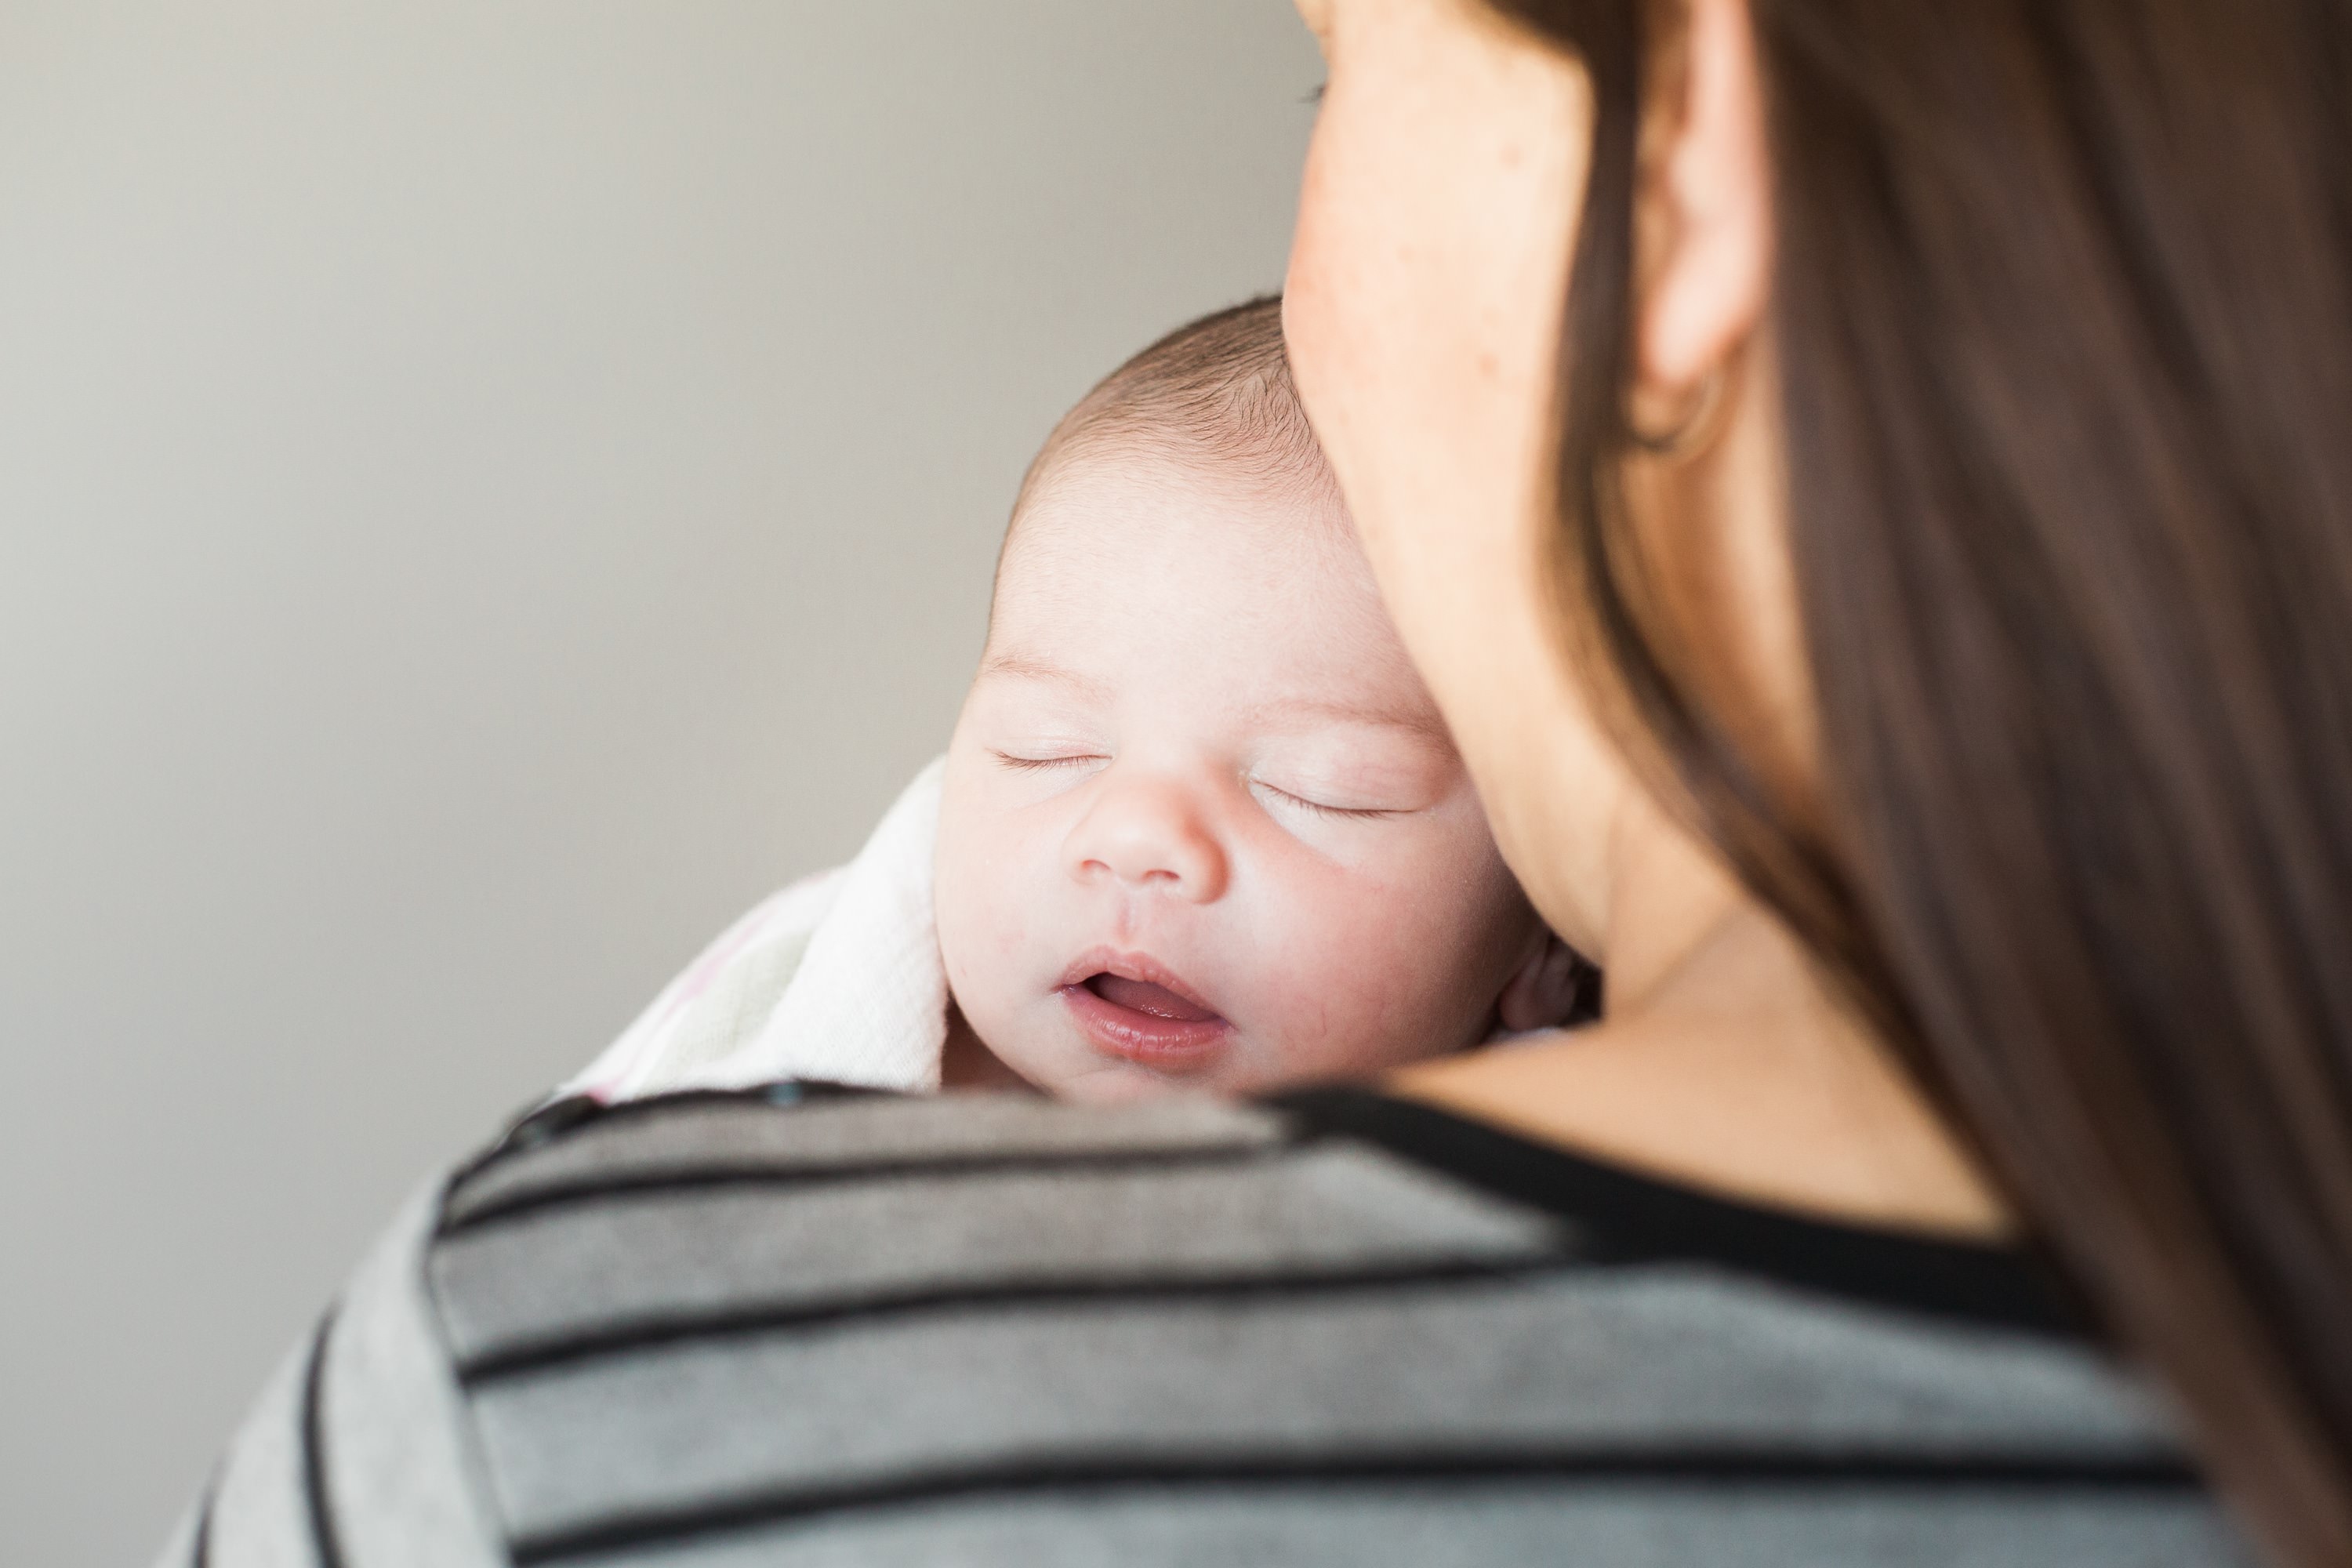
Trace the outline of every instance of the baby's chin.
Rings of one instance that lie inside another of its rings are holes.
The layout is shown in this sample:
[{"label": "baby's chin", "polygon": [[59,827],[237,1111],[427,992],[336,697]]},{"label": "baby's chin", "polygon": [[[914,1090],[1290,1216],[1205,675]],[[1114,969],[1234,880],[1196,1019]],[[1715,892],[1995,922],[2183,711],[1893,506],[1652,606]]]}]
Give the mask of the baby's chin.
[{"label": "baby's chin", "polygon": [[998,1058],[1038,1091],[1055,1099],[1081,1104],[1117,1105],[1180,1094],[1235,1092],[1217,1081],[1223,1074],[1178,1074],[1159,1072],[1086,1049],[1075,1050],[1058,1041],[1055,1049],[1024,1052],[1017,1048],[997,1050]]},{"label": "baby's chin", "polygon": [[1213,1050],[1171,1049],[1162,1054],[1148,1040],[1138,1046],[1112,1029],[1108,1039],[1094,1039],[1066,997],[1057,993],[1038,1003],[1010,1007],[976,1032],[995,1059],[1043,1094],[1080,1104],[1114,1105],[1179,1095],[1201,1095],[1241,1099],[1324,1084],[1372,1081],[1404,1063],[1450,1052],[1418,1048],[1375,1034],[1336,1054],[1328,1038],[1288,1042],[1244,1025],[1229,1026]]},{"label": "baby's chin", "polygon": [[1197,1079],[1183,1079],[1154,1073],[1122,1063],[1108,1063],[1099,1068],[1082,1070],[1045,1089],[1055,1098],[1079,1104],[1115,1105],[1133,1103],[1188,1093],[1216,1092],[1215,1089],[1202,1085]]},{"label": "baby's chin", "polygon": [[1024,1065],[1009,1055],[1004,1058],[1038,1089],[1056,1099],[1081,1104],[1118,1105],[1181,1095],[1245,1098],[1333,1079],[1328,1069],[1283,1070],[1278,1054],[1254,1048],[1244,1040],[1213,1069],[1184,1073],[1159,1071],[1086,1049],[1075,1062],[1066,1049],[1052,1053],[1051,1065],[1035,1061]]}]

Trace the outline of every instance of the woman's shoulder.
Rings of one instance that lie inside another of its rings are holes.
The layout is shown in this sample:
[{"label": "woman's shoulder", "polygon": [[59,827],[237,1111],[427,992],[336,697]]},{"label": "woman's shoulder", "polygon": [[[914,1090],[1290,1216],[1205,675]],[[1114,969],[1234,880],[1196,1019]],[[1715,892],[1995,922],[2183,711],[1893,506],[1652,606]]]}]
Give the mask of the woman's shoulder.
[{"label": "woman's shoulder", "polygon": [[[2145,1400],[2063,1323],[1958,1292],[1848,1289],[1834,1268],[1775,1269],[1773,1237],[1718,1213],[1644,1194],[1591,1166],[1580,1186],[1530,1145],[1374,1096],[1340,1092],[1246,1106],[1186,1099],[1099,1110],[996,1095],[916,1099],[793,1088],[547,1109],[437,1191],[381,1286],[410,1299],[408,1350],[366,1363],[430,1366],[467,1416],[471,1491],[494,1502],[484,1528],[518,1559],[730,1550],[772,1561],[1142,1561],[1463,1562],[1552,1558],[1564,1550],[1732,1562],[2027,1560],[2058,1552],[2079,1563],[2227,1562],[2239,1551]],[[361,1452],[312,1451],[299,1396],[288,1399],[284,1442],[320,1479],[310,1517],[343,1532],[396,1529],[401,1508]],[[345,1426],[373,1404],[393,1423],[423,1407],[364,1367],[344,1378],[330,1329],[313,1395]]]}]

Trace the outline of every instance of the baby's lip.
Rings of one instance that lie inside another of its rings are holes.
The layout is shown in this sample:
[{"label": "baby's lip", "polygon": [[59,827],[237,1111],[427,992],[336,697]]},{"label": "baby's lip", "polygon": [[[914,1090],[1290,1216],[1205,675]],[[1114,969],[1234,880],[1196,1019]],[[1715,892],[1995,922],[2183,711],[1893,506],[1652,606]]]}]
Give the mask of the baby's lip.
[{"label": "baby's lip", "polygon": [[1234,1026],[1180,976],[1146,954],[1098,948],[1081,956],[1067,968],[1056,991],[1072,1020],[1097,1050],[1160,1074],[1185,1075],[1207,1070],[1225,1057],[1233,1045]]},{"label": "baby's lip", "polygon": [[1098,975],[1106,974],[1161,988],[1211,1017],[1218,1016],[1218,1009],[1184,978],[1149,954],[1098,946],[1082,954],[1064,970],[1056,989],[1081,985]]}]

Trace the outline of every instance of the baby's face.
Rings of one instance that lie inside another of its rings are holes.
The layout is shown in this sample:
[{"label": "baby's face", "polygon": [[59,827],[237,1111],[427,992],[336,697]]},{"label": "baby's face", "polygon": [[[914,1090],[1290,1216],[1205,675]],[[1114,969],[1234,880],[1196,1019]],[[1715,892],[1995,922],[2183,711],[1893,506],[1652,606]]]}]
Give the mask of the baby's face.
[{"label": "baby's face", "polygon": [[1475,1043],[1490,1024],[1497,994],[1542,932],[1497,854],[1465,770],[1385,616],[1338,500],[1122,452],[1078,456],[1027,504],[1000,574],[990,640],[949,751],[938,859],[937,921],[950,985],[967,1021],[1000,1058],[1040,1088],[1084,1100],[1123,1098],[1180,1083],[1234,1091],[1368,1071]]}]

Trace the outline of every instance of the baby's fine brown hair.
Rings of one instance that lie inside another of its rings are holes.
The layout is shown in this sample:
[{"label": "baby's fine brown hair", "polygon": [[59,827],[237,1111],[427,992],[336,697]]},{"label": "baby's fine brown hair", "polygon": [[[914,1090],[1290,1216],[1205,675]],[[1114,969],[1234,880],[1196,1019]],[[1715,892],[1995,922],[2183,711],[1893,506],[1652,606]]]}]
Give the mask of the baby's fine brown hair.
[{"label": "baby's fine brown hair", "polygon": [[1296,393],[1283,342],[1280,295],[1266,295],[1202,316],[1169,332],[1122,363],[1091,389],[1055,426],[1025,474],[1012,513],[1016,521],[1028,498],[1071,458],[1081,452],[1125,445],[1199,459],[1258,479],[1327,486],[1332,483],[1325,459]]}]

